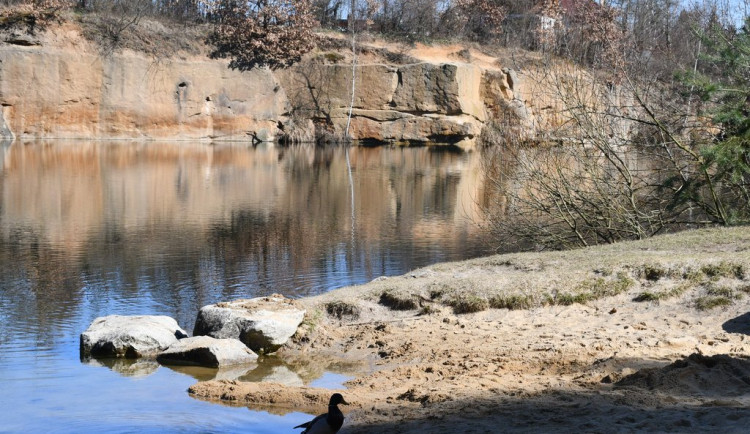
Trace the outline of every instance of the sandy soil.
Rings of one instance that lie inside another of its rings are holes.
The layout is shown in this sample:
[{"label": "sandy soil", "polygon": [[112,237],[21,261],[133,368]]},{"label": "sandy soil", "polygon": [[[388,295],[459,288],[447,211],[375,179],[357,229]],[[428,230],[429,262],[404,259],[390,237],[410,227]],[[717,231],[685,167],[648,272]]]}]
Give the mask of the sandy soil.
[{"label": "sandy soil", "polygon": [[[697,238],[665,238],[655,244],[640,243],[559,253],[499,256],[452,264],[441,264],[395,278],[379,279],[367,285],[334,291],[325,295],[298,301],[306,306],[310,317],[294,342],[282,350],[281,357],[340,357],[350,361],[364,361],[367,367],[342,392],[351,405],[343,409],[347,418],[342,432],[396,433],[585,431],[594,432],[671,431],[675,432],[744,431],[750,420],[750,307],[743,293],[750,279],[748,255],[750,235],[740,232],[701,232]],[[434,288],[436,283],[458,279],[465,283],[463,292],[494,285],[513,285],[499,278],[521,261],[532,265],[516,278],[517,284],[528,287],[542,275],[554,282],[572,285],[570,277],[600,262],[630,270],[635,282],[624,292],[566,306],[542,303],[523,310],[489,309],[469,314],[456,314],[453,308],[424,296],[425,288]],[[190,391],[196,398],[216,399],[283,412],[285,408],[309,408],[312,414],[324,409],[330,390],[230,381],[210,381],[196,384]],[[712,274],[708,281],[693,278],[696,286],[676,296],[656,301],[635,301],[641,293],[670,287],[674,282],[637,271],[649,266],[706,268],[705,264],[727,264],[729,257],[738,270],[734,284]],[[384,306],[379,295],[386,286],[391,291],[405,291],[424,300],[421,307],[401,311]],[[700,310],[695,302],[719,283],[726,289],[735,284],[732,304]],[[679,253],[671,250],[685,244]]]}]

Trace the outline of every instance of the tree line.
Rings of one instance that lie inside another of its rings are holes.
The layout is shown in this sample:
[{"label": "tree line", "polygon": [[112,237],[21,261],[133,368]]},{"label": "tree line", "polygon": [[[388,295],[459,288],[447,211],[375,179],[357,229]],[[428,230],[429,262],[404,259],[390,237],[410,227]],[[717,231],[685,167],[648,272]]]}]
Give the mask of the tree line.
[{"label": "tree line", "polygon": [[[0,0],[5,17],[18,9],[38,13],[33,18],[40,22],[48,18],[49,12],[67,9],[107,16],[124,26],[144,18],[160,19],[188,25],[206,24],[213,28],[211,42],[217,46],[217,53],[226,53],[238,66],[269,65],[286,65],[314,46],[316,28],[340,31],[354,30],[407,41],[431,41],[462,40],[551,52],[593,65],[622,66],[622,62],[635,56],[649,56],[661,65],[662,73],[670,73],[671,64],[689,66],[696,56],[697,28],[704,27],[711,18],[725,25],[745,11],[730,8],[737,1],[712,0],[689,4],[675,0],[482,0],[108,0]],[[268,54],[256,46],[267,46]],[[288,50],[279,50],[279,46],[287,46]]]}]

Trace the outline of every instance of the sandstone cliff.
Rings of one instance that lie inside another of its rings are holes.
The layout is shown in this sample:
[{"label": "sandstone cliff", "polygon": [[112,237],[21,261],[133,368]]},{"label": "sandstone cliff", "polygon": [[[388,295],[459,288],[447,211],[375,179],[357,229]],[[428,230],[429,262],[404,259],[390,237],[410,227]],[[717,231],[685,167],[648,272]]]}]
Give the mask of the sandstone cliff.
[{"label": "sandstone cliff", "polygon": [[[127,50],[104,55],[80,35],[74,25],[68,23],[32,40],[7,37],[0,45],[0,132],[3,138],[34,139],[45,138],[223,140],[272,141],[285,137],[295,140],[313,140],[317,137],[344,138],[349,114],[352,69],[347,57],[336,54],[337,63],[327,60],[324,52],[313,53],[294,67],[284,70],[256,69],[244,72],[228,69],[226,61],[212,60],[199,56],[176,56],[158,59]],[[511,117],[524,121],[528,119],[528,107],[516,90],[518,79],[511,70],[502,70],[494,64],[479,65],[473,62],[411,58],[400,65],[375,56],[358,59],[349,138],[356,140],[374,142],[445,142],[472,147],[487,120]]]}]

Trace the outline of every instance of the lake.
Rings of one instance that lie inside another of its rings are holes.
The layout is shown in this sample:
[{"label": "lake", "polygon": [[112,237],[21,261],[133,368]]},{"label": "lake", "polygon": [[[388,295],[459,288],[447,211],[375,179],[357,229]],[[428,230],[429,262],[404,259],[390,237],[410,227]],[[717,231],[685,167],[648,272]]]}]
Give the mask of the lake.
[{"label": "lake", "polygon": [[490,252],[477,225],[481,215],[476,204],[482,193],[479,155],[447,147],[333,147],[226,144],[98,142],[57,141],[0,145],[0,407],[4,409],[0,432],[288,432],[311,416],[302,413],[274,414],[191,399],[185,390],[199,379],[226,378],[338,387],[350,377],[345,368],[301,369],[271,356],[249,373],[166,368],[148,361],[80,361],[79,336],[98,315],[168,314],[190,333],[199,308],[214,302],[280,293],[295,298],[318,294],[338,287],[364,283],[382,275],[397,275],[430,264],[479,256]]}]

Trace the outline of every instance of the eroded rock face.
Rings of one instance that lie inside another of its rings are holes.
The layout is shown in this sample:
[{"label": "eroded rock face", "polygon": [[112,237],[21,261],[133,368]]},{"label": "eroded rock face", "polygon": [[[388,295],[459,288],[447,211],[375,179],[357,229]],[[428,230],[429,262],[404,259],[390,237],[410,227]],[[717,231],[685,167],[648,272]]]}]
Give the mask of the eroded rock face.
[{"label": "eroded rock face", "polygon": [[278,294],[272,296],[249,299],[244,299],[204,306],[199,312],[193,332],[194,336],[209,336],[220,339],[232,338],[241,340],[247,347],[256,352],[263,353],[270,353],[275,351],[287,342],[294,334],[304,318],[305,310],[297,308],[294,301]]},{"label": "eroded rock face", "polygon": [[275,140],[280,132],[277,124],[284,120],[288,102],[283,90],[271,71],[259,68],[244,72],[228,69],[225,62],[206,59],[164,59],[159,62],[136,53],[116,53],[104,56],[81,47],[60,49],[44,46],[27,47],[7,44],[0,47],[0,101],[7,130],[0,133],[22,139],[59,138],[176,139],[266,141]]},{"label": "eroded rock face", "polygon": [[125,50],[105,55],[72,31],[59,38],[47,36],[32,40],[10,39],[0,46],[0,138],[25,140],[45,138],[110,139],[183,139],[212,141],[233,140],[260,142],[286,139],[302,141],[314,140],[318,131],[342,140],[346,135],[350,102],[353,108],[349,139],[386,143],[447,142],[470,148],[489,119],[521,119],[517,128],[533,128],[526,109],[532,105],[520,97],[519,76],[510,70],[486,70],[474,64],[459,62],[435,63],[428,62],[399,65],[373,63],[356,65],[354,99],[351,94],[352,65],[320,62],[314,56],[288,69],[271,70],[262,68],[241,71],[228,69],[226,60],[212,60],[201,56],[164,58],[157,61],[145,55]]},{"label": "eroded rock face", "polygon": [[[439,142],[462,143],[471,146],[479,134],[486,117],[484,102],[481,95],[483,71],[477,66],[461,63],[418,63],[404,66],[371,65],[356,66],[355,95],[349,134],[355,140],[383,142]],[[345,65],[335,65],[316,63],[304,63],[281,73],[279,77],[286,90],[293,110],[306,113],[332,128],[335,133],[343,137],[346,130],[349,112],[352,67]]]},{"label": "eroded rock face", "polygon": [[479,97],[479,88],[481,80],[481,70],[473,65],[456,63],[433,64],[429,63],[400,66],[397,71],[398,77],[398,85],[393,94],[393,108],[399,111],[417,113],[428,113],[448,115],[469,115],[474,117],[478,120],[484,120],[484,108]]},{"label": "eroded rock face", "polygon": [[179,340],[157,356],[157,361],[162,364],[191,365],[215,368],[220,368],[233,365],[248,364],[256,362],[258,356],[244,344],[236,339],[218,339],[208,336],[196,336]]},{"label": "eroded rock face", "polygon": [[182,338],[187,337],[187,333],[180,327],[174,319],[166,316],[129,316],[112,315],[95,319],[85,332],[80,335],[80,354],[82,358],[93,357],[119,357],[130,358],[153,357]]}]

